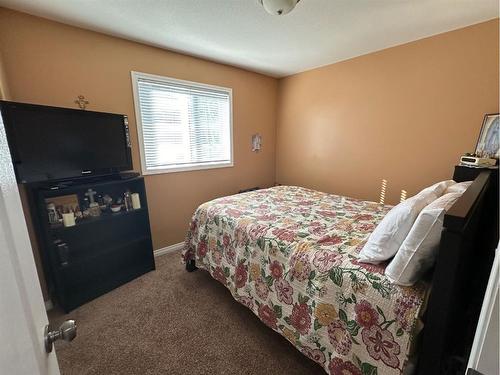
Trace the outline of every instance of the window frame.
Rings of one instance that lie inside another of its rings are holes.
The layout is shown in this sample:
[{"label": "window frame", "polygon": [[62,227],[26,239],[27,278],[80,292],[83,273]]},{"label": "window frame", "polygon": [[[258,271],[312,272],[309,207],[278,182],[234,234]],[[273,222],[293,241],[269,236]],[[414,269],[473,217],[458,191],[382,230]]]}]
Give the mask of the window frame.
[{"label": "window frame", "polygon": [[[143,175],[150,175],[201,170],[232,167],[234,166],[233,141],[233,108],[232,89],[225,87],[184,80],[163,76],[135,71],[131,71],[131,75],[136,123],[140,155],[141,169]],[[166,83],[175,83],[192,86],[196,88],[214,89],[227,92],[229,97],[229,116],[230,160],[223,162],[194,163],[187,166],[166,168],[150,169],[147,168],[145,155],[143,133],[141,108],[140,107],[138,87],[138,79],[143,78]]]}]

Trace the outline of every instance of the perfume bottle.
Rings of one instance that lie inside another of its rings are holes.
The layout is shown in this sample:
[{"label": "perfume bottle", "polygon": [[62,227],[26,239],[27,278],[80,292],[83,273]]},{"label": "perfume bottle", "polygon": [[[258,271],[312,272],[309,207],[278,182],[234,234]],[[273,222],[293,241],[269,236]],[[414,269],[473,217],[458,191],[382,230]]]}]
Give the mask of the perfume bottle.
[{"label": "perfume bottle", "polygon": [[125,209],[128,211],[132,209],[133,209],[132,202],[131,192],[128,189],[124,194],[124,199]]},{"label": "perfume bottle", "polygon": [[50,224],[57,224],[58,222],[58,214],[55,206],[54,203],[48,203],[47,206],[48,219]]}]

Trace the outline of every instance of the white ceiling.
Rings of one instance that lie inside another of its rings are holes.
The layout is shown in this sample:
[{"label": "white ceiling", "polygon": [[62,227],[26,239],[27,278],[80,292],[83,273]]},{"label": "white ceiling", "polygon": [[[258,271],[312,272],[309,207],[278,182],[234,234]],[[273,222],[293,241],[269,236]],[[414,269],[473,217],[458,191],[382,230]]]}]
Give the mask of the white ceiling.
[{"label": "white ceiling", "polygon": [[498,17],[499,11],[498,0],[302,0],[290,14],[283,16],[273,16],[266,13],[257,0],[0,0],[0,5],[77,26],[212,60],[229,64],[277,77],[281,77],[382,49]]}]

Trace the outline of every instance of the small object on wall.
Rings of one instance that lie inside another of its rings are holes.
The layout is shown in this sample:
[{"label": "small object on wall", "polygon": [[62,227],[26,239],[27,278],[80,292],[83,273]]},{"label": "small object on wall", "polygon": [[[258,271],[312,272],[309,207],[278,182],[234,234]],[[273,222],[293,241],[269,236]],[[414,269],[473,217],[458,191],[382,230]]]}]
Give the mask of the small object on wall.
[{"label": "small object on wall", "polygon": [[132,208],[135,209],[140,209],[141,207],[140,197],[138,193],[133,193],[131,194]]},{"label": "small object on wall", "polygon": [[66,213],[63,213],[62,218],[63,216],[63,223],[64,227],[68,227],[75,226],[76,222],[75,221],[75,217],[74,212],[70,212]]},{"label": "small object on wall", "polygon": [[483,123],[481,128],[480,135],[476,147],[475,156],[483,158],[499,158],[500,132],[500,114],[487,114],[484,116]]},{"label": "small object on wall", "polygon": [[379,201],[380,204],[384,204],[385,200],[385,198],[387,187],[387,181],[386,179],[382,179],[381,186],[380,196]]},{"label": "small object on wall", "polygon": [[260,134],[257,133],[257,134],[252,135],[252,150],[253,152],[257,152],[260,151],[261,147],[262,138]]},{"label": "small object on wall", "polygon": [[82,95],[78,95],[77,100],[74,101],[74,103],[78,105],[80,109],[85,110],[87,105],[89,104],[89,101],[85,99],[86,98]]},{"label": "small object on wall", "polygon": [[406,200],[407,198],[407,191],[405,190],[401,190],[400,198],[400,202],[402,202]]}]

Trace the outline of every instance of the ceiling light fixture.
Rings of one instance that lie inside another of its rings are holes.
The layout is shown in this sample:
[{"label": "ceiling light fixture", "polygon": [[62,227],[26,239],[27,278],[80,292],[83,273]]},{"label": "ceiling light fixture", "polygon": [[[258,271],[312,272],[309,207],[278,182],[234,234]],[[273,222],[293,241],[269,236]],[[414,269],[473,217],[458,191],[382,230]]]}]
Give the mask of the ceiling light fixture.
[{"label": "ceiling light fixture", "polygon": [[261,4],[268,13],[272,15],[284,15],[292,11],[300,0],[258,0]]}]

